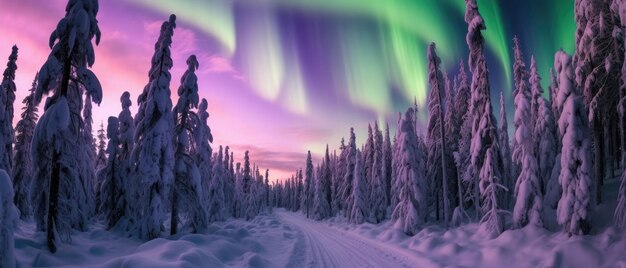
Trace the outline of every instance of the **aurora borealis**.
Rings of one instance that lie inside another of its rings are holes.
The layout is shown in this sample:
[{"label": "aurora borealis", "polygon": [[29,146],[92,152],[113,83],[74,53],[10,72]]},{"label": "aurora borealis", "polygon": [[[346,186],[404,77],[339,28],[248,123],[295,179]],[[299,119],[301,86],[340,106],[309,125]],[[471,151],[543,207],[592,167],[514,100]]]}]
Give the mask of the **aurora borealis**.
[{"label": "aurora borealis", "polygon": [[[338,0],[106,0],[100,2],[99,23],[102,33],[102,40],[96,51],[94,70],[103,85],[104,102],[94,109],[94,129],[110,115],[116,115],[120,112],[119,96],[128,89],[134,102],[147,81],[147,73],[161,22],[174,12],[178,18],[178,26],[174,34],[172,51],[174,62],[171,88],[175,99],[180,77],[185,69],[185,60],[189,54],[196,54],[200,63],[198,74],[200,95],[209,101],[210,123],[215,139],[214,150],[220,145],[230,145],[235,151],[236,162],[241,159],[244,150],[249,149],[252,158],[262,169],[269,168],[272,178],[283,178],[302,166],[308,149],[320,156],[328,142],[331,148],[338,148],[341,137],[347,136],[350,126],[355,127],[358,143],[364,140],[368,122],[376,120],[388,122],[394,130],[398,112],[406,109],[416,98],[421,107],[425,107],[427,92],[426,46],[435,41],[444,67],[452,77],[456,72],[459,61],[467,58],[465,35],[467,26],[463,20],[465,4],[463,0],[388,0],[384,1]],[[529,66],[530,56],[534,54],[546,89],[549,82],[548,70],[552,66],[554,53],[560,48],[572,53],[574,46],[573,0],[539,0],[519,1],[477,0],[486,23],[487,56],[494,104],[502,89],[512,110],[512,37],[518,34]],[[6,60],[14,43],[20,48],[16,83],[18,87],[17,100],[21,101],[49,51],[47,40],[59,17],[63,16],[66,0],[3,0],[0,12],[0,59]],[[420,115],[422,123],[426,123],[427,111],[422,109]]]}]

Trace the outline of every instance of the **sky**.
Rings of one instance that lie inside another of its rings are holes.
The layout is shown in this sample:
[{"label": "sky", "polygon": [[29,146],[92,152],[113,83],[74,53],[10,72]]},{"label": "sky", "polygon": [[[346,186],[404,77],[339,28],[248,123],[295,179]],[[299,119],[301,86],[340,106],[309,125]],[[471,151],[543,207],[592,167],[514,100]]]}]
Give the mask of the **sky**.
[{"label": "sky", "polygon": [[[445,70],[452,77],[456,74],[460,60],[467,61],[466,26],[464,19],[465,2],[461,0],[393,0],[379,1],[345,0],[107,0],[101,2],[97,17],[102,35],[101,43],[95,48],[96,60],[93,70],[103,86],[104,96],[100,106],[94,106],[94,131],[110,116],[117,116],[121,109],[119,98],[124,91],[129,91],[136,111],[136,99],[147,82],[151,59],[162,22],[171,14],[177,14],[177,27],[174,32],[172,51],[173,62],[171,87],[174,104],[187,56],[195,54],[201,66],[197,72],[200,97],[208,99],[210,115],[209,122],[214,138],[214,152],[221,145],[229,145],[235,153],[235,161],[242,161],[244,151],[249,149],[251,160],[263,170],[270,169],[271,180],[286,178],[304,165],[307,150],[311,150],[315,162],[319,162],[328,143],[331,151],[337,150],[342,137],[348,139],[350,127],[354,127],[359,145],[366,139],[367,125],[377,120],[381,126],[388,123],[394,136],[398,115],[417,100],[419,107],[425,107],[428,93],[426,51],[429,42],[435,42]],[[529,67],[531,54],[536,60],[546,90],[554,53],[561,48],[570,53],[574,50],[573,0],[478,0],[479,9],[486,22],[487,61],[490,73],[492,101],[495,113],[499,113],[499,94],[504,90],[508,115],[512,119],[512,37],[518,35]],[[17,92],[16,109],[20,108],[35,75],[49,54],[48,39],[57,22],[64,16],[67,0],[0,0],[0,65],[8,57],[14,44],[19,47],[16,78]],[[426,109],[420,109],[419,123],[426,126],[428,115]],[[20,119],[18,111],[14,123]]]}]

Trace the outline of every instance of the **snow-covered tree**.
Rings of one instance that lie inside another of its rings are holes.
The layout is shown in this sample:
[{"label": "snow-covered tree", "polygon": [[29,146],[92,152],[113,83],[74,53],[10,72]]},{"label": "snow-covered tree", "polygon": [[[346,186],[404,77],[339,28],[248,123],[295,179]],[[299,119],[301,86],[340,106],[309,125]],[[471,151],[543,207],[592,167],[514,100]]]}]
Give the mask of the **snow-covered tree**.
[{"label": "snow-covered tree", "polygon": [[[85,95],[83,110],[83,119],[82,144],[84,148],[86,158],[81,161],[85,165],[84,169],[94,170],[96,171],[103,167],[107,162],[106,155],[104,154],[106,150],[106,143],[103,123],[101,121],[100,129],[97,134],[102,134],[102,138],[98,137],[99,140],[98,149],[103,149],[96,151],[96,146],[94,142],[93,131],[93,126],[91,96]],[[104,157],[101,159],[96,157]],[[102,155],[97,154],[102,152]]]},{"label": "snow-covered tree", "polygon": [[312,207],[312,215],[313,219],[317,220],[321,220],[327,218],[330,207],[327,201],[326,196],[326,192],[324,191],[323,174],[324,172],[321,166],[318,166],[315,173],[313,202]]},{"label": "snow-covered tree", "polygon": [[515,139],[515,147],[513,153],[513,161],[519,165],[520,169],[515,186],[515,197],[516,199],[513,214],[513,218],[514,224],[518,227],[522,227],[530,223],[537,226],[543,226],[542,215],[542,183],[539,177],[539,172],[535,156],[534,143],[532,135],[531,122],[531,105],[530,101],[531,93],[528,87],[518,87],[514,99],[515,111],[514,115]]},{"label": "snow-covered tree", "polygon": [[[530,72],[529,76],[530,90],[530,108],[531,114],[530,119],[531,125],[531,129],[534,134],[534,126],[536,125],[536,121],[538,117],[539,104],[539,100],[543,97],[543,89],[541,85],[541,78],[538,72],[534,55],[531,56]],[[533,139],[535,138],[533,135]]]},{"label": "snow-covered tree", "polygon": [[447,174],[449,171],[447,167],[445,140],[444,111],[443,107],[444,101],[443,99],[445,82],[440,68],[441,62],[440,58],[437,56],[435,43],[431,43],[428,48],[427,53],[428,59],[430,92],[429,99],[429,118],[427,138],[428,153],[427,168],[427,177],[434,181],[431,185],[435,193],[434,197],[437,204],[436,209],[436,215],[439,215],[439,199],[443,200],[442,209],[444,226],[451,217],[450,197],[448,189],[449,185]]},{"label": "snow-covered tree", "polygon": [[80,88],[84,89],[94,102],[100,103],[102,96],[102,90],[97,78],[89,69],[94,64],[95,58],[91,41],[95,36],[97,45],[100,39],[100,32],[97,24],[98,0],[77,0],[68,2],[65,17],[59,21],[56,28],[51,35],[49,45],[53,50],[39,72],[38,85],[35,94],[35,103],[40,104],[42,95],[54,91],[53,95],[46,100],[45,111],[37,125],[33,139],[32,148],[33,162],[38,163],[35,170],[32,195],[35,200],[36,221],[40,230],[48,230],[48,249],[56,253],[58,234],[62,240],[70,240],[70,227],[85,229],[90,206],[89,196],[90,183],[81,169],[82,148],[80,141],[80,132],[81,126],[80,109],[82,100]]},{"label": "snow-covered tree", "polygon": [[[514,58],[513,72],[514,80],[514,89],[513,93],[514,105],[516,105],[515,98],[519,92],[526,92],[526,98],[530,99],[529,87],[528,82],[528,72],[526,69],[526,65],[523,54],[521,50],[519,39],[516,35],[513,39],[514,47],[513,46]],[[520,168],[521,163],[517,159],[512,159],[512,163],[511,176],[516,179],[519,175],[521,167]],[[518,139],[513,139],[513,153],[517,150],[520,145],[517,143]],[[517,126],[514,121],[514,127],[516,130]],[[529,112],[528,116],[532,115]],[[531,125],[528,123],[527,127]]]},{"label": "snow-covered tree", "polygon": [[[210,127],[208,126],[207,121],[209,117],[207,100],[203,98],[200,102],[197,115],[199,121],[195,126],[193,133],[194,136],[196,164],[198,166],[200,174],[202,188],[204,193],[208,193],[212,185],[213,170],[216,169],[216,165],[221,165],[222,178],[221,178],[224,190],[223,194],[225,198],[231,198],[232,193],[228,191],[232,188],[227,181],[231,180],[228,168],[229,166],[229,147],[225,146],[224,162],[212,163],[211,158],[213,153],[210,143],[214,142]],[[209,195],[205,194],[202,197],[204,203],[208,204]]]},{"label": "snow-covered tree", "polygon": [[171,75],[169,71],[172,66],[170,47],[174,30],[176,17],[172,14],[168,20],[162,24],[159,39],[155,47],[155,53],[152,59],[152,66],[149,74],[150,78],[148,84],[144,89],[146,94],[141,96],[140,106],[136,117],[135,146],[132,156],[135,168],[133,179],[139,182],[141,193],[138,202],[139,217],[135,222],[137,230],[136,234],[143,239],[152,239],[160,236],[163,218],[166,211],[167,200],[173,180],[174,158],[173,140],[174,118],[172,114],[172,103],[170,97],[171,92],[169,86]]},{"label": "snow-covered tree", "polygon": [[[453,222],[458,223],[464,215],[464,209],[466,198],[465,194],[473,193],[470,191],[464,191],[464,186],[471,182],[470,172],[468,172],[469,158],[469,153],[471,141],[472,121],[469,113],[465,112],[457,112],[456,115],[459,127],[458,133],[457,147],[453,154],[457,170],[457,189],[459,198],[458,203],[453,214]],[[469,102],[471,97],[471,93],[468,79],[462,60],[459,65],[459,73],[455,80],[454,85],[456,94],[454,102],[454,111],[469,111]]]},{"label": "snow-covered tree", "polygon": [[557,160],[558,147],[556,135],[556,124],[548,101],[541,97],[538,102],[538,109],[537,113],[538,117],[535,122],[534,132],[536,153],[539,172],[539,177],[542,181],[542,192],[544,196],[544,202],[550,206],[555,208],[559,198],[560,198],[560,187],[558,184],[558,177],[552,177],[553,169]]},{"label": "snow-covered tree", "polygon": [[[179,98],[177,104],[174,108],[174,117],[176,121],[175,140],[175,154],[174,183],[172,188],[171,205],[171,227],[170,231],[172,235],[177,233],[177,226],[179,218],[178,211],[180,210],[187,215],[188,219],[187,224],[193,233],[199,232],[204,230],[208,227],[206,211],[202,197],[205,194],[202,187],[200,174],[195,160],[192,156],[190,140],[194,135],[194,126],[197,122],[197,115],[189,109],[198,107],[199,100],[197,78],[195,72],[198,68],[199,64],[195,55],[190,55],[186,62],[188,67],[181,79],[181,84],[178,90],[178,94]],[[220,182],[213,187],[219,187],[218,191],[223,192],[223,187]],[[218,162],[221,166],[222,161],[221,157]],[[184,206],[180,205],[181,200]]]},{"label": "snow-covered tree", "polygon": [[562,189],[562,195],[557,208],[557,222],[562,225],[565,232],[577,235],[589,233],[591,228],[589,220],[589,212],[592,206],[594,184],[592,174],[591,146],[589,125],[586,112],[579,92],[574,83],[573,69],[571,57],[562,51],[558,51],[555,56],[555,68],[558,74],[559,82],[559,94],[557,99],[562,105],[561,115],[558,122],[559,131],[562,135],[563,142],[560,161],[561,167],[559,179]]},{"label": "snow-covered tree", "polygon": [[102,168],[107,165],[107,157],[106,153],[107,149],[107,145],[106,138],[107,136],[105,131],[103,122],[101,122],[100,127],[97,132],[98,132],[97,138],[98,142],[97,147],[97,154],[95,162],[95,168],[96,170],[100,170]]},{"label": "snow-covered tree", "polygon": [[378,223],[385,219],[387,207],[386,184],[383,172],[383,162],[384,158],[383,151],[383,136],[380,130],[377,122],[375,122],[374,133],[374,159],[371,171],[371,186],[368,200],[369,208],[368,210],[369,214],[369,221],[373,223]]},{"label": "snow-covered tree", "polygon": [[[504,164],[503,185],[508,189],[512,189],[514,184],[511,172],[512,168],[512,160],[510,147],[509,142],[508,127],[506,111],[506,108],[504,104],[504,96],[502,91],[500,97],[500,113],[499,128],[501,152]],[[510,199],[508,194],[503,197],[503,203],[506,207],[510,207],[509,206]]]},{"label": "snow-covered tree", "polygon": [[[621,164],[623,170],[620,179],[620,185],[618,195],[617,203],[614,214],[615,225],[620,228],[624,228],[626,224],[626,167],[626,151],[624,148],[626,145],[626,59],[622,65],[621,78],[621,84],[619,89],[619,98],[620,98],[617,109],[618,110],[620,131],[620,141],[622,153]],[[622,33],[625,31],[626,27],[626,4],[622,1],[614,1],[612,6],[613,12],[619,14],[620,19],[623,28]],[[623,52],[625,53],[624,57],[626,58],[626,50]]]},{"label": "snow-covered tree", "polygon": [[14,138],[13,127],[13,122],[14,110],[13,106],[15,99],[16,86],[14,81],[17,68],[16,62],[18,55],[18,50],[17,46],[13,46],[12,51],[8,59],[7,68],[4,70],[2,82],[0,85],[0,132],[2,144],[0,144],[0,168],[6,171],[9,176],[13,174],[12,170],[13,166],[13,142]]},{"label": "snow-covered tree", "polygon": [[[620,76],[621,68],[624,62],[623,45],[623,37],[615,29],[621,27],[614,18],[610,9],[611,1],[583,0],[575,0],[574,15],[576,23],[576,48],[573,58],[573,62],[576,85],[583,97],[585,106],[589,113],[588,118],[590,124],[594,158],[593,165],[596,182],[595,201],[599,204],[602,200],[602,186],[605,178],[606,166],[612,163],[616,157],[614,147],[606,137],[614,137],[613,133],[618,131],[616,124],[611,124],[618,119],[617,109],[619,92]],[[563,85],[559,84],[560,91]]]},{"label": "snow-covered tree", "polygon": [[398,186],[397,203],[393,210],[392,219],[393,225],[409,235],[415,234],[425,221],[427,216],[426,191],[427,183],[424,177],[424,158],[423,153],[419,151],[415,132],[414,113],[413,108],[409,108],[401,119],[398,127],[397,144],[395,147],[393,161],[393,167],[396,177],[395,182]]},{"label": "snow-covered tree", "polygon": [[218,153],[213,166],[213,176],[210,180],[210,184],[208,190],[205,194],[208,198],[207,208],[208,210],[208,222],[223,221],[226,217],[226,209],[224,195],[224,183],[223,183],[226,173],[222,161],[223,159],[222,148],[220,145]]},{"label": "snow-covered tree", "polygon": [[391,192],[392,170],[392,142],[390,136],[389,125],[390,124],[386,123],[385,128],[385,132],[383,150],[383,171],[382,171],[384,178],[385,183],[386,199],[387,203],[386,206],[389,207],[391,203]]},{"label": "snow-covered tree", "polygon": [[475,0],[466,0],[466,7],[465,20],[468,25],[468,32],[466,38],[470,50],[469,65],[472,74],[470,114],[472,122],[472,141],[470,145],[470,162],[469,169],[473,177],[478,179],[478,188],[482,197],[482,215],[481,226],[493,234],[500,234],[503,229],[503,222],[500,216],[500,206],[497,202],[501,185],[503,164],[498,143],[499,138],[495,124],[495,118],[491,107],[490,88],[484,52],[484,39],[482,33],[486,28],[485,23],[480,14]]},{"label": "snow-covered tree", "polygon": [[343,202],[347,205],[344,208],[344,215],[349,215],[352,210],[352,205],[353,201],[351,200],[352,196],[353,186],[354,171],[354,167],[356,163],[356,155],[357,151],[356,144],[356,139],[354,129],[350,127],[350,138],[347,148],[345,173],[341,190]]},{"label": "snow-covered tree", "polygon": [[15,151],[13,167],[13,171],[14,175],[13,179],[15,190],[15,197],[14,201],[16,206],[20,212],[21,219],[29,219],[32,215],[29,192],[33,174],[33,164],[31,154],[31,143],[34,133],[36,122],[38,119],[38,109],[34,102],[34,92],[37,86],[36,81],[36,77],[32,84],[29,95],[26,96],[22,102],[24,105],[22,109],[21,119],[18,122],[15,129],[17,133],[16,138]]},{"label": "snow-covered tree", "polygon": [[135,128],[133,118],[129,109],[132,104],[130,97],[130,93],[126,91],[121,95],[120,99],[122,110],[118,115],[119,123],[119,141],[118,164],[117,171],[121,179],[122,187],[124,187],[125,211],[123,218],[124,223],[121,227],[126,230],[132,225],[127,220],[133,219],[133,215],[138,212],[134,210],[136,202],[129,202],[132,200],[139,200],[139,195],[138,182],[132,178],[133,167],[131,165],[131,153],[134,147],[134,142],[133,137]]},{"label": "snow-covered tree", "polygon": [[97,176],[99,183],[100,203],[100,209],[105,215],[108,229],[114,227],[126,212],[125,211],[126,206],[124,180],[121,176],[119,167],[121,166],[118,160],[120,151],[119,126],[119,120],[115,117],[108,117],[107,132],[108,144],[106,149],[108,156],[106,165],[99,170]]},{"label": "snow-covered tree", "polygon": [[14,232],[17,225],[18,217],[16,209],[13,203],[14,196],[12,183],[10,178],[4,170],[0,170],[0,267],[15,267],[16,265],[14,250]]},{"label": "snow-covered tree", "polygon": [[313,174],[313,167],[311,154],[309,150],[307,154],[306,165],[306,171],[304,185],[304,196],[302,199],[302,203],[303,211],[307,217],[310,217],[313,198],[314,187]]},{"label": "snow-covered tree", "polygon": [[[330,206],[332,203],[331,194],[331,187],[332,183],[331,181],[332,175],[331,162],[328,145],[327,144],[324,159],[321,166],[321,172],[322,173],[318,174],[319,178],[319,187],[322,187],[319,190],[322,195],[323,202],[322,200],[320,204],[313,204],[317,209],[316,211],[317,215],[323,218],[327,218],[331,216]],[[318,201],[317,197],[315,200]]]},{"label": "snow-covered tree", "polygon": [[362,157],[360,151],[357,150],[356,160],[354,173],[353,186],[353,195],[352,199],[353,201],[352,210],[349,216],[351,222],[357,224],[364,223],[368,215],[368,210],[367,189],[364,184],[366,184]]}]

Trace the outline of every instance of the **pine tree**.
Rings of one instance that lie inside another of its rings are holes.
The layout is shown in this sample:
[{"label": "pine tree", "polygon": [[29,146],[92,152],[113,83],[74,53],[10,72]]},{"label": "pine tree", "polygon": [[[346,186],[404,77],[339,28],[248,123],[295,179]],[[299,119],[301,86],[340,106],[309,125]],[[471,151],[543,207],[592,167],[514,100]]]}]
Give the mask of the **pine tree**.
[{"label": "pine tree", "polygon": [[590,131],[587,119],[587,114],[583,105],[583,101],[574,82],[573,68],[571,57],[560,50],[555,56],[555,66],[559,79],[559,94],[557,100],[562,108],[558,126],[563,138],[563,143],[560,161],[562,165],[559,178],[563,193],[557,208],[557,222],[562,225],[565,232],[575,235],[588,234],[591,228],[589,220],[589,212],[593,203],[592,192],[593,186],[591,151]]},{"label": "pine tree", "polygon": [[515,136],[516,146],[513,152],[513,160],[520,166],[520,172],[516,180],[515,191],[516,200],[513,213],[513,218],[514,224],[518,227],[523,227],[529,223],[538,226],[543,226],[542,217],[542,183],[538,173],[537,161],[535,157],[535,150],[531,126],[531,104],[529,100],[532,97],[528,87],[519,87],[516,92],[515,97],[515,111],[514,116]]},{"label": "pine tree", "polygon": [[98,191],[100,193],[99,210],[103,212],[106,218],[108,229],[113,228],[125,213],[126,204],[125,203],[125,189],[119,169],[120,165],[118,160],[120,152],[119,125],[119,120],[115,117],[108,117],[107,131],[108,145],[106,150],[108,155],[107,163],[98,171],[97,178],[100,183]]},{"label": "pine tree", "polygon": [[226,174],[222,162],[223,156],[222,151],[222,147],[220,146],[213,167],[213,177],[210,181],[210,185],[208,190],[205,195],[209,197],[207,205],[208,213],[208,222],[223,221],[226,217],[224,191],[224,186],[223,182]]},{"label": "pine tree", "polygon": [[398,187],[398,200],[392,214],[392,221],[396,227],[402,230],[409,235],[415,234],[419,228],[423,225],[427,216],[426,191],[426,181],[424,177],[424,158],[423,153],[419,151],[415,133],[414,112],[412,108],[409,108],[401,119],[398,128],[397,145],[394,150],[393,167]]},{"label": "pine tree", "polygon": [[97,137],[98,138],[97,155],[96,161],[95,164],[95,170],[99,170],[104,167],[107,163],[107,157],[106,153],[107,149],[106,134],[103,122],[101,122]]},{"label": "pine tree", "polygon": [[[470,194],[472,191],[464,191],[465,185],[471,182],[471,174],[468,169],[469,161],[469,153],[471,141],[472,122],[470,114],[466,112],[458,112],[456,117],[459,125],[459,136],[457,148],[453,153],[455,162],[457,169],[457,174],[458,178],[457,183],[457,189],[459,198],[458,203],[453,216],[453,223],[459,223],[465,214],[464,210],[466,198],[465,194]],[[461,60],[459,69],[459,73],[455,82],[455,90],[456,94],[454,104],[454,111],[468,111],[471,94],[468,79],[463,62]]]},{"label": "pine tree", "polygon": [[312,210],[312,214],[313,219],[318,220],[324,219],[328,217],[328,212],[330,209],[329,205],[326,199],[326,195],[324,181],[323,177],[324,175],[323,167],[318,165],[315,174],[314,192]]},{"label": "pine tree", "polygon": [[428,48],[429,84],[431,89],[429,100],[429,114],[430,114],[428,126],[428,147],[427,176],[435,182],[430,185],[435,187],[435,193],[434,197],[437,204],[436,209],[436,215],[439,216],[439,205],[438,201],[440,197],[443,202],[443,206],[441,210],[443,213],[443,222],[445,226],[451,217],[450,208],[450,196],[448,190],[449,184],[447,175],[448,171],[447,166],[445,143],[444,139],[445,135],[443,102],[443,94],[445,83],[440,68],[441,61],[436,52],[436,47],[434,43],[431,43]]},{"label": "pine tree", "polygon": [[552,176],[554,166],[558,160],[557,156],[558,152],[558,144],[556,136],[556,124],[551,110],[547,100],[541,97],[538,102],[537,120],[534,129],[535,144],[537,149],[536,153],[539,172],[539,178],[541,178],[543,187],[542,192],[544,196],[544,203],[555,209],[560,196],[560,186],[558,183],[558,178]]},{"label": "pine tree", "polygon": [[62,240],[68,241],[71,227],[86,229],[86,218],[89,213],[88,181],[80,171],[80,151],[84,151],[79,141],[81,128],[80,109],[81,99],[79,89],[82,87],[95,103],[100,103],[102,96],[102,90],[97,78],[88,68],[94,64],[95,58],[91,41],[95,36],[97,45],[100,39],[100,34],[96,18],[98,7],[98,0],[79,0],[68,2],[65,15],[52,33],[49,44],[53,50],[39,72],[38,85],[35,94],[35,103],[40,104],[42,95],[54,90],[55,94],[47,99],[44,113],[38,122],[33,139],[33,162],[38,163],[34,174],[35,182],[32,195],[36,195],[35,210],[39,230],[46,230],[48,235],[48,247],[51,252],[56,252],[58,233]]},{"label": "pine tree", "polygon": [[354,167],[356,163],[356,155],[357,151],[355,134],[353,128],[350,128],[350,139],[347,148],[346,159],[346,172],[344,177],[341,191],[343,200],[346,205],[344,208],[344,215],[349,215],[352,210],[352,197],[353,185],[354,171]]},{"label": "pine tree", "polygon": [[[193,119],[198,118],[197,114],[191,111],[192,108],[197,108],[199,100],[197,78],[195,72],[198,68],[199,64],[195,55],[190,55],[186,62],[188,67],[181,79],[181,84],[178,90],[178,94],[179,98],[177,104],[174,108],[174,117],[176,121],[175,140],[175,155],[174,184],[172,189],[171,204],[171,224],[170,233],[173,235],[177,233],[177,226],[179,218],[178,213],[179,209],[189,217],[187,224],[193,233],[205,231],[208,225],[206,211],[203,200],[204,192],[202,187],[200,173],[198,167],[190,149],[190,139],[194,137],[193,126],[198,123]],[[223,194],[223,187],[221,183],[213,181],[215,190]],[[180,207],[180,200],[185,205]],[[221,157],[217,163],[221,163]]]},{"label": "pine tree", "polygon": [[[444,127],[446,131],[446,135],[444,137],[445,147],[446,167],[449,171],[447,172],[449,192],[451,199],[449,204],[451,209],[455,207],[461,197],[459,193],[459,181],[458,172],[456,164],[454,160],[454,153],[458,151],[458,143],[460,139],[460,131],[462,119],[461,117],[457,116],[457,112],[454,104],[456,96],[455,89],[456,91],[456,84],[453,88],[447,75],[444,72],[445,88],[445,98]],[[448,217],[450,218],[454,213]]]},{"label": "pine tree", "polygon": [[383,172],[383,162],[384,158],[383,151],[383,137],[377,122],[375,122],[374,133],[374,159],[371,171],[372,172],[371,177],[372,178],[369,196],[369,221],[373,223],[379,223],[385,218],[386,214],[387,199],[385,187],[386,185],[385,178]]},{"label": "pine tree", "polygon": [[126,205],[123,217],[124,224],[120,227],[127,231],[133,224],[128,221],[136,218],[132,216],[138,214],[135,204],[137,202],[130,202],[130,201],[139,199],[139,185],[137,181],[132,178],[133,170],[131,159],[131,153],[134,147],[134,142],[133,137],[135,129],[133,118],[130,111],[130,107],[132,103],[129,92],[125,91],[120,98],[122,109],[118,116],[119,122],[119,137],[118,170],[124,192],[124,202]]},{"label": "pine tree", "polygon": [[135,168],[134,173],[134,180],[140,181],[141,199],[137,200],[140,213],[136,221],[137,235],[143,239],[153,239],[160,236],[162,220],[166,210],[166,199],[170,192],[170,187],[173,181],[174,156],[173,141],[174,118],[172,114],[172,103],[170,97],[171,92],[169,86],[171,75],[169,71],[172,66],[171,54],[170,50],[176,17],[172,14],[168,21],[163,22],[152,61],[153,64],[149,73],[149,83],[144,89],[144,94],[140,95],[138,112],[135,118],[136,125],[135,138],[135,146],[132,156]]},{"label": "pine tree", "polygon": [[479,12],[475,0],[466,0],[466,7],[465,20],[468,25],[468,32],[466,38],[470,50],[469,65],[472,75],[470,115],[472,122],[472,141],[470,145],[470,162],[469,169],[473,177],[478,178],[478,189],[482,197],[482,207],[481,211],[484,216],[481,220],[481,227],[492,234],[500,234],[503,230],[503,222],[497,201],[499,195],[503,164],[498,143],[498,134],[495,125],[495,119],[491,106],[489,81],[484,52],[484,39],[482,33],[486,28],[485,23]]},{"label": "pine tree", "polygon": [[11,180],[7,173],[3,170],[0,169],[0,267],[15,267],[16,265],[14,250],[14,234],[18,221],[18,217],[16,209],[13,203],[14,196],[13,187]]},{"label": "pine tree", "polygon": [[14,106],[16,86],[14,82],[15,78],[15,73],[17,69],[16,63],[18,55],[18,50],[17,46],[13,46],[12,51],[8,59],[7,68],[4,70],[2,82],[0,86],[0,132],[2,144],[0,144],[0,168],[6,171],[9,176],[13,175],[12,169],[13,167],[13,142],[14,138],[13,129]]},{"label": "pine tree", "polygon": [[389,127],[388,123],[386,123],[385,128],[385,133],[383,151],[383,173],[385,184],[385,189],[386,193],[385,194],[387,198],[386,200],[387,202],[386,206],[389,207],[391,204],[391,192],[392,170],[392,142],[390,138]]},{"label": "pine tree", "polygon": [[[514,45],[513,49],[515,61],[514,60],[513,70],[514,82],[515,88],[513,93],[514,105],[516,105],[516,97],[519,92],[526,92],[526,98],[530,100],[530,95],[529,86],[527,83],[528,77],[528,73],[522,52],[520,46],[519,40],[516,35],[513,39]],[[518,161],[521,159],[512,159],[512,165],[511,176],[516,179],[521,171],[521,163]],[[521,150],[517,139],[513,139],[513,151]],[[514,123],[514,127],[516,130],[518,126]],[[526,125],[530,127],[530,122]],[[531,114],[527,115],[531,117]]]},{"label": "pine tree", "polygon": [[24,105],[20,120],[17,124],[15,129],[17,133],[16,137],[15,152],[13,167],[14,178],[13,179],[15,190],[15,195],[14,202],[20,213],[20,217],[24,220],[29,219],[32,215],[32,211],[29,192],[33,176],[33,164],[31,154],[31,143],[34,133],[36,123],[38,119],[38,109],[34,102],[34,92],[37,86],[37,76],[36,76],[29,93],[22,102]]},{"label": "pine tree", "polygon": [[332,175],[331,162],[328,145],[327,144],[324,160],[321,167],[320,182],[319,182],[322,188],[320,189],[323,199],[323,204],[318,207],[324,209],[324,211],[319,211],[322,218],[327,218],[332,216],[331,213],[332,196],[331,187],[332,183],[331,181]]},{"label": "pine tree", "polygon": [[618,131],[616,124],[610,124],[618,119],[617,109],[618,101],[618,90],[620,82],[620,69],[624,63],[623,44],[622,37],[617,37],[616,28],[621,27],[613,16],[610,9],[611,1],[581,0],[576,0],[574,10],[576,25],[576,48],[573,58],[576,86],[581,91],[585,106],[589,113],[588,117],[590,125],[594,156],[594,176],[596,180],[595,199],[597,204],[602,203],[602,187],[605,179],[606,166],[614,162],[617,152],[605,137],[614,137],[613,133]]},{"label": "pine tree", "polygon": [[313,176],[313,167],[311,154],[309,150],[307,154],[306,165],[306,171],[304,187],[304,196],[302,204],[303,208],[306,213],[307,218],[310,218],[311,214],[312,200],[313,200],[312,195],[314,187]]},{"label": "pine tree", "polygon": [[[506,112],[506,108],[504,105],[504,96],[502,91],[500,97],[500,123],[499,127],[500,137],[501,153],[503,158],[504,166],[504,170],[503,185],[508,189],[512,189],[514,184],[511,172],[512,168],[512,160],[509,140],[508,129],[507,117]],[[510,198],[508,194],[503,199],[503,203],[506,207],[510,207]]]},{"label": "pine tree", "polygon": [[357,150],[355,168],[354,172],[353,187],[354,190],[352,199],[354,203],[352,206],[352,210],[349,217],[351,222],[357,224],[362,224],[366,220],[368,213],[367,202],[367,189],[364,184],[366,184],[362,157],[360,151]]}]

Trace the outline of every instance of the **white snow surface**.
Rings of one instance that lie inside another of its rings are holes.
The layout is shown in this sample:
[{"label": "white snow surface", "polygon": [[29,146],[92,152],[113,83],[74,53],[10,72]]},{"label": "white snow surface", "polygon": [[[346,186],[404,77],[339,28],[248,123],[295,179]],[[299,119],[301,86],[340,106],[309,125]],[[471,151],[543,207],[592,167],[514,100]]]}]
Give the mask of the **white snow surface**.
[{"label": "white snow surface", "polygon": [[[298,212],[289,212],[283,209],[275,209],[273,214],[262,213],[249,222],[232,218],[224,222],[212,223],[205,234],[182,234],[167,238],[159,238],[146,242],[133,238],[128,238],[114,231],[105,231],[102,225],[93,225],[89,232],[73,233],[72,244],[63,244],[54,256],[45,249],[45,233],[34,233],[35,224],[21,221],[15,236],[15,248],[18,267],[45,266],[84,267],[626,267],[626,234],[604,224],[601,232],[586,236],[569,236],[563,232],[541,229],[530,225],[522,229],[508,230],[491,240],[476,234],[480,225],[473,223],[449,230],[436,226],[427,226],[412,237],[407,236],[400,230],[394,228],[389,221],[374,225],[367,223],[359,225],[349,224],[345,218],[338,217],[323,221],[316,221],[308,219]],[[610,204],[599,207],[598,215],[605,215],[613,208]]]}]

